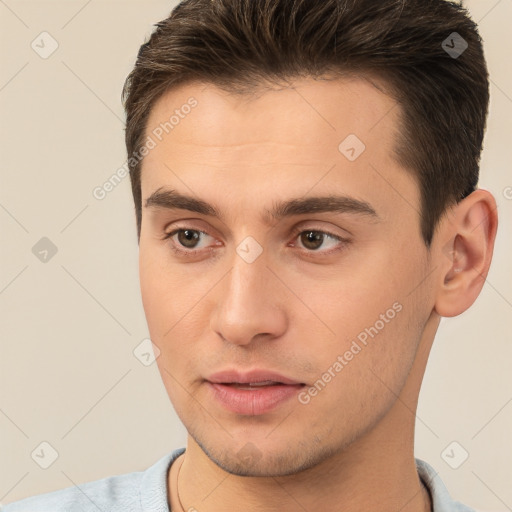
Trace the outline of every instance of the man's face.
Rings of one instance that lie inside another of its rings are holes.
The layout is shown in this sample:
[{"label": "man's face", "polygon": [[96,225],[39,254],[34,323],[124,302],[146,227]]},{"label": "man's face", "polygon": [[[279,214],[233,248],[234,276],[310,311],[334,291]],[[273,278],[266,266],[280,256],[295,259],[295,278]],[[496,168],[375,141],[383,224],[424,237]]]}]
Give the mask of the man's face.
[{"label": "man's face", "polygon": [[[144,159],[142,171],[142,225],[140,241],[140,274],[143,303],[152,340],[161,352],[157,362],[167,392],[188,433],[217,464],[229,472],[251,475],[285,475],[310,467],[345,448],[371,430],[392,407],[405,384],[434,301],[427,275],[431,264],[419,230],[419,188],[413,178],[393,160],[393,148],[400,110],[392,100],[362,78],[331,81],[301,80],[288,89],[261,92],[256,96],[234,96],[206,84],[189,84],[169,92],[157,102],[151,113],[146,132],[157,144]],[[340,210],[312,209],[271,216],[277,205],[294,199],[321,198],[343,196]],[[212,205],[220,217],[211,212],[164,208],[164,191],[174,191]],[[233,381],[281,381],[279,375],[288,382],[250,389]]]}]

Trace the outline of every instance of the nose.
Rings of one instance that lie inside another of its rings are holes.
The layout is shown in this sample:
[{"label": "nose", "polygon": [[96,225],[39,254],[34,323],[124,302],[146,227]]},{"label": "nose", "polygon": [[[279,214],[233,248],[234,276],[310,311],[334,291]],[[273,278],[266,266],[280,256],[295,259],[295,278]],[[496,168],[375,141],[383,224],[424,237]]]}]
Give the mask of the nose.
[{"label": "nose", "polygon": [[284,308],[285,299],[281,284],[272,271],[268,267],[264,253],[250,264],[235,253],[232,269],[222,281],[222,286],[217,287],[217,303],[211,317],[211,329],[228,342],[237,345],[248,345],[258,336],[273,339],[282,335],[287,327],[287,317]]}]

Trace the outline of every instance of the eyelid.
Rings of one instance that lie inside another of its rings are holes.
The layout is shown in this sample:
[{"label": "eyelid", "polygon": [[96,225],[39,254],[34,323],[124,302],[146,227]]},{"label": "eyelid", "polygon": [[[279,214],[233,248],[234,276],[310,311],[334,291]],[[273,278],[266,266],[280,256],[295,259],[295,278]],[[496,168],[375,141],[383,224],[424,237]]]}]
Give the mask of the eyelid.
[{"label": "eyelid", "polygon": [[310,231],[317,232],[324,234],[336,239],[343,241],[348,241],[348,238],[342,235],[321,227],[317,226],[308,226],[300,225],[295,227],[294,227],[292,231],[292,235],[295,236],[301,233]]}]

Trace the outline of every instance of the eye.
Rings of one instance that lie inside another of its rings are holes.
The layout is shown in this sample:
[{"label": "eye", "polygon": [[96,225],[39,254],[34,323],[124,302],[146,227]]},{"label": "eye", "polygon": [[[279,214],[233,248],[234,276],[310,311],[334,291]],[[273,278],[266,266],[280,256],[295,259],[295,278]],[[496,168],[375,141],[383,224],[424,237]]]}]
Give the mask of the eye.
[{"label": "eye", "polygon": [[[333,233],[317,229],[307,229],[295,228],[292,232],[295,241],[298,237],[303,248],[302,252],[312,255],[317,255],[325,256],[343,249],[349,244],[349,240]],[[170,246],[172,251],[179,255],[187,257],[195,255],[205,249],[212,250],[212,246],[205,244],[201,246],[200,242],[202,237],[214,238],[204,231],[195,229],[183,228],[176,228],[163,236],[163,240],[171,240]],[[327,245],[327,250],[319,250],[325,247],[327,238],[332,242]],[[222,245],[218,243],[216,245]]]},{"label": "eye", "polygon": [[[300,244],[304,247],[306,252],[311,253],[319,252],[323,255],[327,255],[342,249],[349,243],[349,240],[330,232],[316,229],[306,229],[296,228],[293,233],[295,239],[299,238]],[[327,245],[327,250],[320,251],[321,247],[325,248],[325,239],[330,239],[331,243]]]},{"label": "eye", "polygon": [[[209,236],[205,231],[186,228],[178,228],[166,234],[163,238],[165,240],[172,240],[171,249],[178,254],[187,256],[194,255],[204,247],[198,247],[198,241],[200,241],[202,235]],[[172,239],[177,235],[176,241]]]}]

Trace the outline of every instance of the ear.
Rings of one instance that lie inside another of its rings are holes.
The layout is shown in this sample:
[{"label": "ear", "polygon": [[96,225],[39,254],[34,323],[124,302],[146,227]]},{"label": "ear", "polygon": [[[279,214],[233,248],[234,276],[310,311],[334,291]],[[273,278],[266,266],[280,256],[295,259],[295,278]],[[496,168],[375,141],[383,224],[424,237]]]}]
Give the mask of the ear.
[{"label": "ear", "polygon": [[440,316],[447,317],[457,316],[468,309],[474,302],[480,293],[488,273],[492,257],[498,222],[496,201],[489,191],[478,189],[456,205],[442,221],[438,233],[439,237],[438,254],[441,269],[437,291],[434,309]]}]

